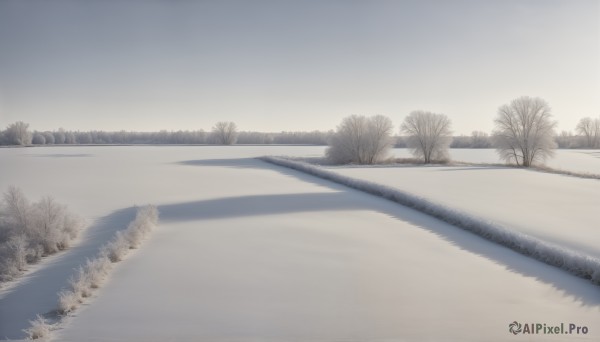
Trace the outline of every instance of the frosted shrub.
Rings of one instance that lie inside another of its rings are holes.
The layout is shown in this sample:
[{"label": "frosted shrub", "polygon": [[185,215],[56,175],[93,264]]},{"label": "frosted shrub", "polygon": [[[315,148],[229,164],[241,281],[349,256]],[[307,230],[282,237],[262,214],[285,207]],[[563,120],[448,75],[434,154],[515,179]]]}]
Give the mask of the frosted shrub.
[{"label": "frosted shrub", "polygon": [[8,241],[7,246],[11,253],[10,253],[14,258],[16,268],[21,271],[25,269],[27,262],[27,258],[28,250],[26,237],[22,235],[17,235],[19,236],[14,236]]},{"label": "frosted shrub", "polygon": [[127,240],[129,247],[133,249],[138,248],[145,234],[144,233],[143,228],[141,228],[141,223],[135,221],[130,224],[128,228],[125,232],[125,236]]},{"label": "frosted shrub", "polygon": [[87,260],[85,267],[90,288],[94,289],[100,287],[102,283],[106,278],[111,267],[111,262],[106,256],[100,256],[92,260]]},{"label": "frosted shrub", "polygon": [[10,254],[8,254],[1,249],[0,250],[0,281],[7,281],[12,280],[15,276],[19,274],[19,269],[15,266],[16,262]]},{"label": "frosted shrub", "polygon": [[58,294],[59,298],[58,305],[58,312],[62,314],[66,314],[76,309],[79,306],[81,298],[73,291],[69,290],[63,290]]},{"label": "frosted shrub", "polygon": [[33,340],[39,339],[42,340],[46,340],[50,339],[51,335],[52,325],[47,322],[46,319],[39,315],[38,314],[36,319],[30,322],[31,326],[23,331],[26,333],[28,339]]},{"label": "frosted shrub", "polygon": [[0,282],[12,279],[25,269],[26,264],[31,264],[36,262],[46,255],[52,254],[69,247],[70,243],[77,235],[79,231],[83,226],[83,220],[69,212],[65,206],[58,203],[50,197],[45,197],[33,204],[28,201],[21,190],[15,187],[9,187],[4,194],[2,203],[0,203]]},{"label": "frosted shrub", "polygon": [[75,276],[71,278],[69,282],[71,286],[73,291],[79,296],[83,298],[91,296],[91,284],[90,280],[89,273],[85,267],[79,267]]},{"label": "frosted shrub", "polygon": [[120,231],[115,234],[115,237],[103,247],[103,251],[101,253],[109,258],[111,262],[117,262],[122,260],[126,253],[129,248],[129,243],[123,232]]},{"label": "frosted shrub", "polygon": [[93,289],[100,287],[108,275],[112,267],[112,263],[120,262],[131,248],[140,244],[146,234],[151,231],[158,221],[158,211],[156,207],[152,206],[147,206],[138,209],[136,217],[128,226],[124,231],[118,231],[113,239],[101,248],[98,256],[91,260],[87,260],[84,266],[78,268],[76,273],[69,282],[71,289],[59,292],[58,309],[59,313],[65,315],[75,310],[85,298],[91,296]]},{"label": "frosted shrub", "polygon": [[149,233],[156,224],[158,220],[158,209],[154,206],[149,205],[138,209],[135,220],[131,222],[125,232],[125,236],[129,244],[129,248],[137,248],[140,244],[145,235]]}]

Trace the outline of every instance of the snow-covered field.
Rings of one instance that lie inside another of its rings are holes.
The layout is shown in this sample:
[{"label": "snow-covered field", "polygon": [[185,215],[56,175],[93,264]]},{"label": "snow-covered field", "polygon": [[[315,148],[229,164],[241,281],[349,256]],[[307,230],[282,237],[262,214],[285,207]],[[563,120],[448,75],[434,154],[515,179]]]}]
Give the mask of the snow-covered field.
[{"label": "snow-covered field", "polygon": [[[557,169],[574,172],[583,173],[588,173],[600,175],[600,150],[581,150],[557,149],[553,158],[546,160],[545,165]],[[493,164],[502,163],[494,149],[450,149],[450,158],[454,161],[472,163],[480,163]],[[393,155],[399,158],[408,158],[412,157],[408,149],[393,149]]]},{"label": "snow-covered field", "polygon": [[[599,340],[600,294],[596,285],[525,257],[442,222],[397,204],[294,171],[251,158],[263,155],[321,156],[323,147],[173,147],[69,147],[0,149],[0,189],[17,184],[32,198],[49,193],[89,220],[91,226],[78,246],[35,267],[26,279],[0,294],[0,338],[22,339],[21,329],[27,326],[26,319],[53,309],[57,289],[65,285],[72,268],[94,252],[116,229],[123,229],[135,213],[133,205],[156,204],[161,214],[158,227],[143,247],[117,266],[111,278],[90,302],[66,320],[55,336],[60,341],[297,341],[498,340]],[[575,324],[589,328],[586,335],[544,335],[512,336],[507,326],[515,320],[522,323]],[[495,176],[503,170],[467,168],[436,172],[488,184],[490,189],[473,192],[472,204],[494,194]],[[434,186],[427,182],[434,168],[369,169],[368,171],[416,172],[408,183],[426,182],[420,194],[431,196]],[[510,177],[534,182],[536,191],[544,191],[549,205],[555,205],[544,185],[559,176],[516,170],[522,173]],[[586,185],[560,184],[568,199],[560,205],[567,212],[566,206]],[[555,239],[585,245],[585,241],[558,234]],[[519,219],[523,211],[504,211],[505,215]],[[520,221],[538,223],[539,218],[524,215]],[[557,207],[548,207],[542,215],[557,211]],[[336,171],[365,172],[363,168]]]}]

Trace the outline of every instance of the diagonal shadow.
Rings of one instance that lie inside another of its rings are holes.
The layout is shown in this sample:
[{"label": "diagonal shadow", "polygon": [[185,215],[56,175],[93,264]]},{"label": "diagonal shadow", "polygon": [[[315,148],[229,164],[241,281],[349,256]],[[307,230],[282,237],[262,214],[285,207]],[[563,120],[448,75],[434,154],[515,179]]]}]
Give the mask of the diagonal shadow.
[{"label": "diagonal shadow", "polygon": [[83,232],[80,243],[69,249],[57,255],[51,256],[41,262],[42,264],[31,266],[34,270],[26,275],[13,286],[0,292],[0,339],[24,339],[25,335],[22,330],[29,327],[28,321],[35,319],[37,314],[42,314],[51,321],[55,321],[57,317],[55,311],[57,307],[58,299],[57,293],[68,286],[68,279],[73,275],[75,270],[88,258],[93,258],[98,252],[100,247],[114,236],[115,232],[126,228],[129,222],[135,217],[136,207],[132,207],[119,210],[99,219]]},{"label": "diagonal shadow", "polygon": [[57,158],[77,158],[88,157],[92,157],[95,155],[89,154],[28,154],[24,156],[38,157]]},{"label": "diagonal shadow", "polygon": [[174,163],[179,165],[196,166],[222,167],[236,168],[258,168],[263,169],[264,167],[260,163],[255,162],[258,160],[251,158],[238,158],[236,159],[211,159],[191,160],[187,160]]},{"label": "diagonal shadow", "polygon": [[357,210],[364,209],[364,205],[360,201],[341,192],[327,192],[323,193],[302,193],[267,195],[257,195],[223,198],[173,204],[162,205],[158,207],[160,214],[160,220],[165,223],[174,222],[230,218],[235,217],[241,217],[288,214],[302,212],[311,212],[341,210]]},{"label": "diagonal shadow", "polygon": [[471,167],[450,167],[442,169],[441,169],[436,170],[442,172],[455,171],[471,171],[492,170],[514,170],[515,168],[506,167],[498,166],[473,166]]}]

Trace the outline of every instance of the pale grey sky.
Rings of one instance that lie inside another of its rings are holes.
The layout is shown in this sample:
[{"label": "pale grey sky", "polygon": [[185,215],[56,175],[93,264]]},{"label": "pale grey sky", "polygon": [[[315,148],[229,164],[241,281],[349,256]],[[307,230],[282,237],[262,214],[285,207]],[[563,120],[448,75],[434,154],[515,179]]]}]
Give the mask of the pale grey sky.
[{"label": "pale grey sky", "polygon": [[523,95],[542,97],[549,102],[561,130],[573,130],[578,119],[585,116],[600,117],[600,0],[477,0],[403,1],[305,0],[241,1],[63,0],[0,0],[0,128],[20,119],[31,124],[33,129],[113,130],[208,129],[218,120],[234,120],[241,130],[267,131],[333,129],[345,115],[357,114],[390,116],[397,128],[410,111],[420,109],[447,114],[452,120],[455,134],[469,134],[474,130],[491,131],[497,107]]}]

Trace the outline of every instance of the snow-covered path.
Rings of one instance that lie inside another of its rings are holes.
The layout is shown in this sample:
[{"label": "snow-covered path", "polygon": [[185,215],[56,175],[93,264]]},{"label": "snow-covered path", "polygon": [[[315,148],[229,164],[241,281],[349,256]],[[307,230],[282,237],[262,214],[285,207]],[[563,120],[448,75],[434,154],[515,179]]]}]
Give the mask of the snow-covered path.
[{"label": "snow-covered path", "polygon": [[[80,178],[57,173],[53,184],[36,181],[24,184],[25,192],[50,192],[68,204],[79,198],[97,205],[82,214],[92,217],[128,209],[134,204],[155,203],[161,212],[159,226],[142,248],[120,263],[105,287],[96,292],[96,298],[76,312],[57,333],[57,341],[247,341],[482,340],[508,340],[528,337],[534,340],[600,339],[600,293],[597,286],[396,204],[307,175],[248,157],[277,152],[205,147],[184,150],[130,147],[114,149],[75,149],[64,153],[90,154],[90,158],[50,159],[20,157],[28,163],[59,167],[62,161],[86,175]],[[508,324],[516,320],[523,323],[572,323],[589,327],[588,335],[553,336],[549,335],[514,336],[508,332]],[[18,182],[23,173],[0,180],[1,185]],[[66,189],[55,186],[69,181],[80,185]],[[92,206],[77,203],[80,212]],[[89,191],[96,198],[82,199]],[[102,189],[114,191],[110,197]],[[93,178],[99,183],[86,183]],[[101,169],[97,165],[111,165]]]}]

